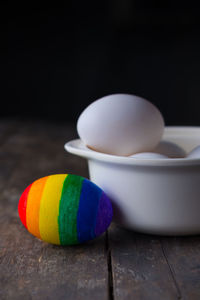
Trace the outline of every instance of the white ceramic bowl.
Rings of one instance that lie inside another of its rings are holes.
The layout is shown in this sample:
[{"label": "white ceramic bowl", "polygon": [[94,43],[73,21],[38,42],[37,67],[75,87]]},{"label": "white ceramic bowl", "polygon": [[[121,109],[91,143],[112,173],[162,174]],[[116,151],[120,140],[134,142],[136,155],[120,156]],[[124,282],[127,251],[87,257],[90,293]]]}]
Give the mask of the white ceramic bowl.
[{"label": "white ceramic bowl", "polygon": [[[65,149],[69,152],[88,159],[90,179],[105,191],[112,201],[114,212],[114,221],[130,229],[146,233],[168,235],[179,235],[200,234],[200,159],[175,158],[169,159],[134,159],[130,157],[117,156],[100,153],[89,149],[79,140],[74,140],[65,144]],[[195,147],[200,144],[200,127],[166,127],[164,133],[163,140],[173,142],[180,146],[188,153]]]}]

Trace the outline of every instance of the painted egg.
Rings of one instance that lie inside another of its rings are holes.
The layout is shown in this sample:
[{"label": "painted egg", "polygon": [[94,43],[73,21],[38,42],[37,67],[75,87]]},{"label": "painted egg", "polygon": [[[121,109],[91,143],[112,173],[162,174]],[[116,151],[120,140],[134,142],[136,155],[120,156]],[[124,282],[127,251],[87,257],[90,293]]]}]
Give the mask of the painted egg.
[{"label": "painted egg", "polygon": [[160,112],[153,104],[146,100],[137,96],[125,94],[114,94],[102,98],[92,103],[83,111],[78,120],[77,127],[78,134],[83,142],[92,149],[104,153],[116,155],[127,156],[140,152],[147,152],[152,151],[160,141],[164,130],[164,121]]},{"label": "painted egg", "polygon": [[196,147],[187,155],[187,158],[192,159],[200,159],[200,145]]},{"label": "painted egg", "polygon": [[111,222],[113,213],[111,203],[109,199],[103,191],[96,185],[87,179],[79,176],[68,174],[58,174],[44,177],[35,181],[26,188],[19,201],[18,210],[21,221],[30,233],[42,240],[51,243],[59,245],[70,245],[82,243],[92,239],[102,234],[107,229]]}]

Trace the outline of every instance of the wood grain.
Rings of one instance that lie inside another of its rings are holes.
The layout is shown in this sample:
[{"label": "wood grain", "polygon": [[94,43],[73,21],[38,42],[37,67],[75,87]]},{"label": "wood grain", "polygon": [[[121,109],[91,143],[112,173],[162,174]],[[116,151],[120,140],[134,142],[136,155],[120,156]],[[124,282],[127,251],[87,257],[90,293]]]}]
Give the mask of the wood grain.
[{"label": "wood grain", "polygon": [[1,148],[1,154],[5,158],[2,179],[0,202],[0,234],[1,238],[0,245],[0,299],[7,299],[104,299],[108,299],[108,282],[107,253],[105,239],[105,235],[95,240],[79,246],[71,247],[60,247],[47,244],[30,235],[22,225],[19,220],[17,210],[17,203],[20,196],[26,186],[37,178],[50,174],[57,173],[65,173],[69,172],[85,176],[87,176],[87,166],[85,161],[81,159],[75,159],[64,151],[63,147],[64,143],[75,135],[73,130],[66,126],[52,125],[49,124],[19,123],[16,132],[7,138]]},{"label": "wood grain", "polygon": [[178,289],[180,290],[180,294],[182,299],[186,299],[199,300],[200,298],[200,236],[194,237],[186,237],[162,238],[161,240],[162,242],[164,255],[165,255],[170,268]]},{"label": "wood grain", "polygon": [[140,234],[129,231],[112,224],[107,233],[95,240],[82,245],[67,247],[56,246],[45,243],[30,235],[22,225],[18,217],[17,206],[19,198],[25,187],[36,179],[47,175],[59,173],[70,173],[88,177],[87,164],[85,160],[67,153],[63,147],[65,142],[77,137],[74,125],[37,121],[1,120],[0,125],[0,299],[77,299],[125,300],[130,299],[171,299],[200,299],[200,237],[169,238]]},{"label": "wood grain", "polygon": [[134,233],[130,231],[123,229],[113,225],[109,230],[109,237],[111,256],[113,279],[113,289],[114,299],[131,299],[132,296],[135,299],[178,299],[178,293],[165,258],[163,254],[159,238],[153,236]]}]

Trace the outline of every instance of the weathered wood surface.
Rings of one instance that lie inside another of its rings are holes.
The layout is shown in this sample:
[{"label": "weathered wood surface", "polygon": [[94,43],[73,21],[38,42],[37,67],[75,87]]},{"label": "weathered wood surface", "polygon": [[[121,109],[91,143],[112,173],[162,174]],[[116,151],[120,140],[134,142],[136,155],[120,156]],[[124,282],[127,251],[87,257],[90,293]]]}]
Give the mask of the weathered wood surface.
[{"label": "weathered wood surface", "polygon": [[169,268],[162,250],[159,238],[148,235],[138,234],[132,232],[121,228],[111,227],[110,232],[110,240],[111,256],[113,276],[113,283],[114,299],[118,300],[121,299],[130,299],[134,294],[134,299],[177,299],[179,295],[178,294]]},{"label": "weathered wood surface", "polygon": [[20,123],[15,125],[16,132],[8,136],[1,145],[1,166],[0,171],[1,175],[0,214],[0,249],[1,253],[0,258],[0,299],[108,299],[108,282],[107,253],[105,239],[105,235],[98,239],[81,246],[69,247],[60,247],[41,242],[29,234],[20,223],[17,211],[17,203],[20,196],[26,186],[37,178],[50,174],[57,173],[76,173],[80,175],[87,176],[87,169],[86,162],[69,155],[65,152],[63,146],[66,141],[74,137],[73,130],[69,130],[67,126],[50,125],[33,123],[29,124]]},{"label": "weathered wood surface", "polygon": [[106,234],[95,240],[82,245],[71,247],[64,247],[54,246],[40,241],[29,234],[21,224],[18,217],[17,206],[18,200],[25,187],[36,179],[46,175],[58,173],[71,173],[88,177],[87,165],[85,160],[65,152],[63,146],[66,141],[77,137],[74,125],[59,124],[37,121],[18,121],[0,120],[0,127],[0,299],[96,299],[117,299],[193,299],[200,299],[200,237],[169,238],[138,234],[112,225]]}]

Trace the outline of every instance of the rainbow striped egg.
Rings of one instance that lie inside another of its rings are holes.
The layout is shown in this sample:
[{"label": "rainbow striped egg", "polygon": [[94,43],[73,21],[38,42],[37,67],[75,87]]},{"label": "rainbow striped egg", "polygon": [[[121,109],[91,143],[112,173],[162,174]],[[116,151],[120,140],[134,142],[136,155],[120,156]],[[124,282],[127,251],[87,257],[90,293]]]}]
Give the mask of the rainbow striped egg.
[{"label": "rainbow striped egg", "polygon": [[30,233],[42,240],[51,243],[59,245],[69,245],[78,244],[92,239],[100,235],[107,229],[111,222],[113,213],[111,203],[109,199],[106,195],[100,188],[90,181],[82,177],[69,174],[59,174],[57,175],[52,175],[41,178],[35,181],[27,187],[21,196],[19,201],[18,210],[21,221]]}]

